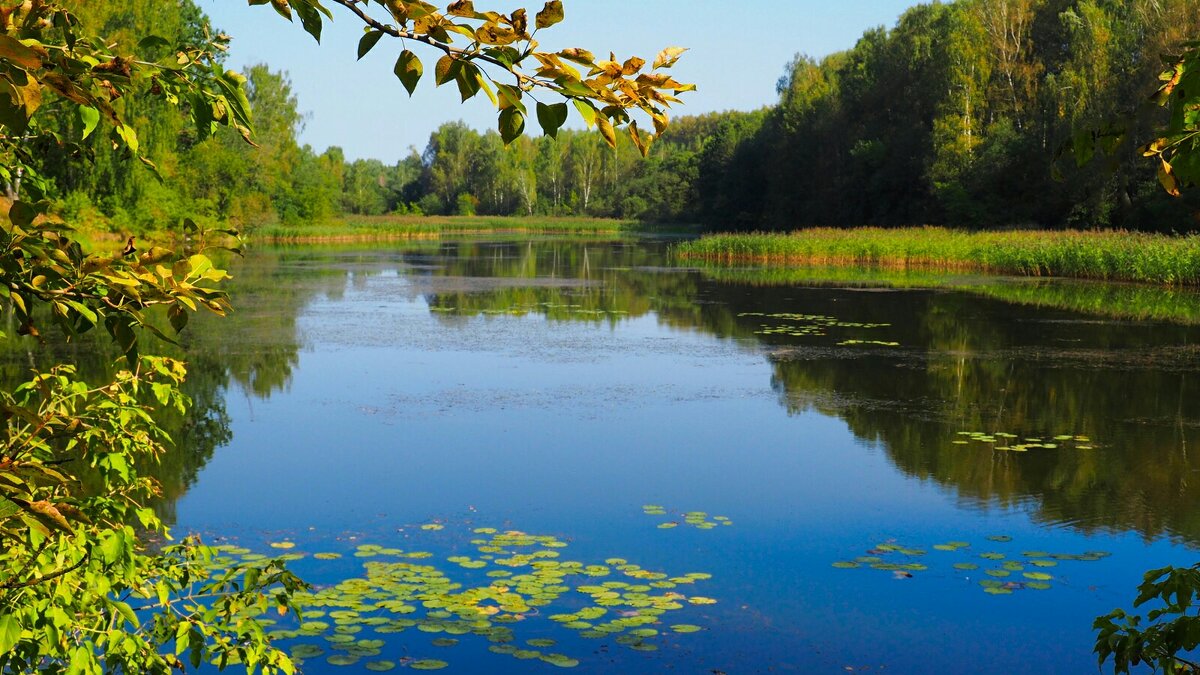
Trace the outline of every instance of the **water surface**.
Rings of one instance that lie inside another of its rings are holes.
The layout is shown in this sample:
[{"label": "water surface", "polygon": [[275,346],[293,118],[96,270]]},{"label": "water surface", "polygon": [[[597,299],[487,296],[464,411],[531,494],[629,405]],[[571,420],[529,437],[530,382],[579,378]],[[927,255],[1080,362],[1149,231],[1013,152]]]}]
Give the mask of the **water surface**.
[{"label": "water surface", "polygon": [[[584,672],[843,672],[844,667],[885,672],[1075,672],[1092,669],[1092,618],[1129,602],[1146,568],[1193,563],[1200,532],[1198,349],[1200,302],[1193,293],[1063,282],[672,268],[664,242],[533,241],[260,250],[233,264],[236,314],[227,320],[196,322],[187,338],[198,412],[180,431],[189,443],[163,472],[175,528],[270,555],[272,542],[294,542],[295,568],[320,588],[363,573],[367,561],[431,565],[470,587],[494,583],[477,528],[545,535],[567,544],[556,560],[607,566],[604,576],[566,579],[572,591],[505,624],[522,649],[565,654]],[[575,586],[608,582],[641,584],[606,561],[617,557],[651,572],[712,574],[691,585],[651,591],[684,596],[637,648],[548,619],[592,604]],[[348,667],[326,661],[340,652],[322,636],[301,636],[286,644],[321,644],[325,654],[305,661],[305,672],[353,672],[376,660],[444,659],[447,672],[539,672],[554,665],[490,652],[487,636],[408,630],[376,636],[373,626],[347,622],[386,644]],[[432,558],[353,557],[363,545],[433,553]],[[445,559],[456,555],[487,563],[473,570]],[[706,529],[685,522],[685,512],[705,512]],[[530,647],[528,639],[554,639],[554,648]],[[701,626],[699,633],[673,633],[678,624]],[[316,560],[317,552],[342,553],[338,560]],[[419,607],[412,621],[440,609]],[[867,557],[856,569],[833,567]]]}]

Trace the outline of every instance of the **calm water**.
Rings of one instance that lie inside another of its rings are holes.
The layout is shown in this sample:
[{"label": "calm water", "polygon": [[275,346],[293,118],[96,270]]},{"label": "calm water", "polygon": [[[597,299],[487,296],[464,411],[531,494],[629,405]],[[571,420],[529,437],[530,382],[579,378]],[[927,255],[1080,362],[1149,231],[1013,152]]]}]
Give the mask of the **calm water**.
[{"label": "calm water", "polygon": [[[181,530],[262,553],[304,553],[293,566],[320,588],[364,574],[364,563],[429,565],[468,588],[518,581],[489,572],[530,573],[532,567],[505,567],[478,527],[556,537],[561,561],[606,566],[595,578],[569,574],[549,605],[506,609],[513,646],[577,659],[579,672],[973,672],[1078,672],[1092,670],[1092,617],[1129,603],[1145,569],[1193,563],[1200,534],[1200,327],[1200,301],[1192,294],[1084,284],[908,278],[671,269],[662,243],[547,242],[414,244],[372,249],[293,249],[256,252],[234,266],[235,317],[198,323],[188,336],[197,414],[178,430],[188,447],[164,466],[165,509]],[[447,672],[540,672],[551,664],[490,652],[488,637],[446,627],[439,603],[402,615],[368,607],[397,589],[393,582],[343,618],[355,640],[383,639],[347,668],[327,662],[340,652],[323,631],[287,642],[320,645],[325,653],[305,661],[305,672],[353,672],[376,660],[443,659]],[[694,584],[635,589],[586,624],[640,616],[647,595],[681,594],[645,638],[603,636],[548,618],[596,604],[578,585],[650,582],[614,568],[625,563],[669,576],[704,572]],[[428,623],[377,635],[369,616]],[[705,512],[705,528],[686,523],[685,512]],[[554,639],[554,647],[528,646],[529,639]],[[679,624],[700,626],[700,632],[674,633]],[[342,553],[337,560],[316,560],[314,553]]]}]

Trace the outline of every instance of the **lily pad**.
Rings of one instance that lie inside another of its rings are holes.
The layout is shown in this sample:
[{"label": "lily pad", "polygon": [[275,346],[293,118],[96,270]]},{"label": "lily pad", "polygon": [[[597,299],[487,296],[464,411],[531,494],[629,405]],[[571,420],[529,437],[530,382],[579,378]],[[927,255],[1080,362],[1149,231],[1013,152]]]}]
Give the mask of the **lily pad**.
[{"label": "lily pad", "polygon": [[359,661],[359,657],[345,654],[338,654],[329,657],[327,661],[329,664],[337,666],[347,666],[355,664]]},{"label": "lily pad", "polygon": [[545,662],[554,666],[564,668],[571,668],[579,665],[579,660],[560,654],[546,654],[540,656],[540,659]]},{"label": "lily pad", "polygon": [[415,670],[438,670],[443,669],[449,666],[449,663],[444,661],[433,659],[423,659],[410,662],[408,666]]},{"label": "lily pad", "polygon": [[321,656],[325,653],[323,648],[317,645],[309,644],[301,644],[293,646],[290,653],[294,658],[305,659],[315,658]]},{"label": "lily pad", "polygon": [[386,672],[395,669],[397,663],[390,661],[372,661],[364,664],[364,667],[368,670],[375,672]]}]

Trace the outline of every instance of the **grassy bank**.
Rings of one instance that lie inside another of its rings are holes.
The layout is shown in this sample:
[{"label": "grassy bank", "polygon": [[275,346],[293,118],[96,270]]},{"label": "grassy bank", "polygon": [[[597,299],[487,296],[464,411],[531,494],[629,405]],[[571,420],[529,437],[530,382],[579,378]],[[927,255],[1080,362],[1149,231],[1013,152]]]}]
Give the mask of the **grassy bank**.
[{"label": "grassy bank", "polygon": [[679,258],[727,263],[799,264],[829,266],[853,265],[900,269],[918,269],[1030,276],[1047,276],[1140,282],[1170,285],[1200,285],[1200,236],[1177,237],[1128,232],[1024,231],[969,232],[929,227],[896,229],[864,228],[843,229],[817,228],[786,234],[717,234],[679,245],[675,250]]},{"label": "grassy bank", "polygon": [[527,218],[480,216],[351,216],[328,224],[293,226],[276,225],[258,228],[249,235],[253,241],[275,243],[316,243],[361,242],[416,239],[435,239],[445,235],[499,234],[596,235],[620,235],[642,230],[636,221],[590,218],[557,218],[543,217]]}]

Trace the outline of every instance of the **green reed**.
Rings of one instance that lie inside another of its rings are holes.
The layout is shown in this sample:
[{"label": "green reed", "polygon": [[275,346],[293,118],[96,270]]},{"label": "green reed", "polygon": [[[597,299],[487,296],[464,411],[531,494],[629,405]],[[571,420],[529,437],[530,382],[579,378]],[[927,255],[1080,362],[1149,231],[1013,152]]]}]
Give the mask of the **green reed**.
[{"label": "green reed", "polygon": [[836,266],[849,265],[953,271],[967,271],[1024,276],[1050,276],[1152,283],[1168,285],[1200,285],[1200,235],[1172,236],[1120,231],[1044,231],[1024,230],[973,232],[932,227],[895,229],[867,228],[838,229],[821,227],[784,234],[751,233],[711,235],[679,245],[674,251],[682,259],[735,263],[750,262]]}]

